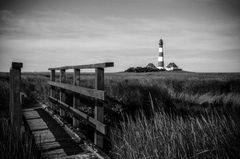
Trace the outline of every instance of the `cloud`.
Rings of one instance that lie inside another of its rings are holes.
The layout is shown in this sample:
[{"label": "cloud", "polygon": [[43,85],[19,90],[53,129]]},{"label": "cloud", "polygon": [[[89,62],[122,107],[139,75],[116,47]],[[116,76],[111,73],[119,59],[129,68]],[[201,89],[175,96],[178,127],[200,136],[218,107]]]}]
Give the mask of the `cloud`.
[{"label": "cloud", "polygon": [[[225,2],[213,0],[197,0],[193,1],[187,0],[178,1],[174,0],[168,1],[156,1],[152,0],[147,3],[144,1],[132,1],[128,3],[120,1],[104,1],[103,5],[98,2],[92,1],[81,3],[77,5],[72,1],[66,6],[64,1],[60,1],[61,6],[58,5],[58,9],[52,9],[53,5],[48,5],[47,9],[34,7],[32,2],[29,11],[24,12],[20,10],[20,14],[14,10],[4,10],[0,11],[0,44],[1,68],[6,68],[7,60],[9,64],[13,59],[22,59],[33,66],[28,68],[42,69],[46,69],[48,64],[65,65],[64,62],[69,61],[75,64],[83,63],[93,63],[108,60],[117,61],[116,70],[121,70],[127,66],[145,65],[149,62],[156,62],[159,37],[164,39],[164,48],[167,61],[176,60],[179,66],[188,68],[193,59],[198,62],[211,57],[212,62],[214,56],[222,57],[225,51],[231,53],[240,49],[240,36],[239,32],[240,28],[240,18],[237,11],[223,10]],[[219,70],[226,69],[220,64],[225,60],[221,58],[217,58],[217,63]],[[238,54],[229,56],[232,61],[238,59]],[[234,62],[234,67],[240,65]],[[196,65],[193,69],[199,69]],[[212,54],[217,51],[219,54]],[[205,67],[200,67],[203,69],[208,69]],[[41,3],[49,3],[44,1]]]},{"label": "cloud", "polygon": [[[175,47],[186,47],[185,43],[190,42],[188,47],[192,48],[201,49],[213,46],[216,49],[222,49],[221,47],[237,47],[236,42],[238,42],[239,34],[236,34],[240,28],[236,21],[227,23],[220,21],[216,21],[213,23],[207,23],[204,21],[199,21],[195,22],[191,20],[183,19],[177,17],[173,18],[161,18],[161,20],[149,18],[125,18],[121,17],[107,16],[96,19],[70,14],[61,14],[61,16],[51,13],[46,13],[36,14],[37,18],[33,17],[16,17],[9,12],[3,11],[1,14],[2,23],[6,25],[0,25],[2,36],[18,39],[36,39],[41,41],[39,45],[47,45],[46,42],[54,46],[69,47],[76,45],[81,45],[86,48],[87,47],[91,48],[96,47],[108,48],[109,49],[120,48],[152,47],[151,43],[155,40],[159,39],[159,37],[170,39],[169,46],[172,47],[177,44]],[[32,41],[33,45],[37,45],[38,42],[34,43],[34,40]],[[208,43],[212,43],[212,45],[206,44]],[[225,42],[226,46],[223,45]],[[216,45],[221,44],[220,46]]]}]

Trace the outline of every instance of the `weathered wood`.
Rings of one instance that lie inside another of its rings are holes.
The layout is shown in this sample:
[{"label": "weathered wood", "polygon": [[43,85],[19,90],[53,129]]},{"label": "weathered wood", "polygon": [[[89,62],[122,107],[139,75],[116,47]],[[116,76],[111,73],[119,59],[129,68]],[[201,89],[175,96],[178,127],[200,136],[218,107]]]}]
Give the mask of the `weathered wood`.
[{"label": "weathered wood", "polygon": [[[76,85],[74,86],[78,85],[79,87],[80,83],[80,69],[74,69],[73,81],[73,85]],[[80,106],[80,101],[77,97],[77,95],[78,94],[74,93],[73,98],[73,108],[77,109],[75,108],[78,106]],[[73,127],[75,127],[75,128],[79,126],[79,120],[73,116]]]},{"label": "weathered wood", "polygon": [[108,62],[104,63],[93,64],[83,65],[69,66],[57,67],[53,68],[49,68],[49,70],[57,70],[66,69],[64,70],[71,69],[83,69],[98,68],[113,67],[114,65],[114,63],[112,62]]},{"label": "weathered wood", "polygon": [[53,102],[55,102],[61,105],[58,105],[70,113],[74,116],[79,119],[85,119],[92,127],[96,128],[97,131],[103,134],[106,134],[106,125],[85,113],[72,107],[65,103],[64,103],[57,99],[52,97],[49,97],[49,99]]},{"label": "weathered wood", "polygon": [[27,120],[29,127],[31,131],[37,131],[41,130],[48,129],[48,127],[44,121],[40,118],[41,119],[33,119]]},{"label": "weathered wood", "polygon": [[56,82],[49,81],[48,83],[49,85],[61,88],[67,90],[83,95],[94,98],[102,100],[106,99],[105,98],[105,92],[102,90],[92,89],[78,86],[70,85],[72,84],[67,84]]},{"label": "weathered wood", "polygon": [[40,117],[39,113],[35,111],[24,111],[23,113],[26,119],[26,120],[35,119],[39,119]]},{"label": "weathered wood", "polygon": [[12,124],[16,127],[17,131],[20,131],[22,118],[21,108],[20,97],[20,93],[21,77],[21,73],[22,63],[19,63],[13,62],[10,71],[10,88],[9,92],[10,92],[9,104],[9,108],[10,118],[11,124]]},{"label": "weathered wood", "polygon": [[[61,95],[62,93],[60,95],[60,100],[57,99],[52,96],[49,97],[50,101],[59,105],[61,109],[60,110],[64,109],[65,110],[70,113],[73,117],[73,126],[77,128],[78,124],[77,119],[85,119],[89,124],[95,128],[94,139],[94,143],[98,146],[102,148],[103,148],[103,133],[105,136],[106,132],[106,127],[104,123],[104,113],[103,100],[105,100],[104,83],[104,68],[107,67],[111,67],[114,65],[111,61],[106,63],[102,63],[87,65],[66,66],[62,67],[49,68],[49,70],[61,70],[60,77],[60,82],[50,81],[47,83],[51,86],[52,86],[60,88],[61,92],[64,90],[68,90],[74,92],[73,97],[73,105],[72,107],[66,104],[65,100],[62,100]],[[80,69],[88,69],[91,68],[95,68],[95,89],[91,89],[82,87],[79,86],[80,80]],[[80,105],[80,101],[77,97],[77,93],[85,96],[95,98],[94,118],[91,117],[85,113],[75,108]],[[61,75],[63,70],[64,70],[64,74],[66,69],[74,69],[73,81],[73,85],[69,84],[63,83],[63,80],[61,80]]]},{"label": "weathered wood", "polygon": [[61,144],[59,142],[55,141],[51,142],[40,143],[39,145],[36,145],[40,147],[38,148],[43,151],[46,151],[50,149],[54,149],[61,148]]},{"label": "weathered wood", "polygon": [[[25,109],[22,111],[23,113],[25,124],[27,124],[29,129],[28,130],[30,131],[34,138],[35,143],[38,149],[41,153],[41,157],[42,159],[59,158],[70,156],[81,153],[86,152],[85,144],[80,144],[85,148],[79,147],[79,143],[75,142],[69,134],[65,130],[60,124],[53,119],[49,115],[43,108],[35,107],[32,109]],[[36,119],[31,117],[38,117],[39,114],[40,118]],[[49,108],[44,108],[47,109]]]},{"label": "weathered wood", "polygon": [[[65,69],[61,69],[60,72],[60,83],[64,83],[66,80],[66,74]],[[60,89],[60,101],[64,102],[65,104],[66,98],[65,89]],[[60,108],[60,116],[64,117],[65,115],[65,111],[64,110]]]},{"label": "weathered wood", "polygon": [[12,62],[12,68],[15,69],[21,70],[21,69],[23,66],[23,64],[18,62]]},{"label": "weathered wood", "polygon": [[[52,86],[50,88],[50,96],[55,97],[55,88],[56,87]],[[55,70],[51,70],[50,79],[51,81],[55,81]],[[53,108],[54,106],[51,102],[50,104],[51,109],[55,109]]]},{"label": "weathered wood", "polygon": [[35,143],[43,146],[44,143],[47,143],[56,141],[56,139],[52,132],[47,128],[45,129],[43,129],[32,131],[32,135],[33,134],[35,139]]},{"label": "weathered wood", "polygon": [[42,152],[41,154],[41,158],[48,159],[56,159],[64,157],[67,157],[67,155],[64,150],[65,149],[59,148],[61,149],[56,149],[50,150],[46,152]]},{"label": "weathered wood", "polygon": [[[95,89],[100,90],[104,90],[104,68],[96,68],[95,71]],[[104,108],[102,104],[103,103],[96,100],[95,103],[94,116],[95,114],[95,120],[99,121],[101,123],[105,122],[104,121]],[[101,133],[100,135],[98,131],[95,131],[94,136],[94,144],[95,144],[100,147],[102,148],[103,146],[103,137]],[[98,127],[98,125],[95,126]]]}]

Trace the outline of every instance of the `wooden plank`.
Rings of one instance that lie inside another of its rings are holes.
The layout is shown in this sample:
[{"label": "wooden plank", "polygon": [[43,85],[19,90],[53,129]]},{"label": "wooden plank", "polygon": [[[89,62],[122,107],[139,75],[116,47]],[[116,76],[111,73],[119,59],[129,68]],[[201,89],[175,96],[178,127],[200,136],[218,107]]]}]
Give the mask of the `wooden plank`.
[{"label": "wooden plank", "polygon": [[64,150],[63,148],[58,148],[60,149],[47,150],[49,151],[43,152],[41,154],[41,158],[46,159],[56,159],[64,157],[68,156],[67,155]]},{"label": "wooden plank", "polygon": [[34,108],[28,108],[22,109],[22,112],[27,112],[36,111],[38,109],[42,109],[42,106],[36,106],[35,104]]},{"label": "wooden plank", "polygon": [[[42,151],[46,150],[45,151],[49,149],[54,149],[61,148],[64,144],[64,148],[67,149],[69,146],[69,148],[73,148],[73,143],[74,142],[68,139],[70,138],[63,140],[58,140],[50,142],[45,142],[38,145],[39,147],[40,149],[41,147],[41,151]],[[73,150],[74,151],[76,151],[76,148],[81,150],[81,148],[77,147],[76,146]],[[70,152],[71,150],[67,150]],[[74,143],[75,144],[77,145],[77,143]]]},{"label": "wooden plank", "polygon": [[106,62],[104,63],[91,64],[83,65],[67,66],[60,67],[50,68],[47,70],[57,70],[66,69],[64,70],[71,69],[83,69],[98,68],[113,67],[114,65],[114,63],[112,62]]},{"label": "wooden plank", "polygon": [[23,111],[23,114],[26,120],[34,119],[39,118],[41,118],[38,112],[34,111]]},{"label": "wooden plank", "polygon": [[106,99],[105,98],[105,92],[101,90],[92,89],[78,86],[76,86],[69,84],[62,83],[50,81],[48,81],[48,84],[52,86],[58,87],[64,89],[77,93],[90,97],[102,100]]},{"label": "wooden plank", "polygon": [[[73,85],[76,85],[74,86],[78,85],[79,87],[80,83],[80,69],[74,69],[73,81]],[[80,101],[77,97],[77,95],[78,94],[74,93],[73,98],[73,108],[76,108],[77,105],[80,105]],[[79,126],[79,120],[77,118],[73,117],[73,127],[75,127],[75,128]]]},{"label": "wooden plank", "polygon": [[96,128],[96,130],[103,134],[106,134],[106,125],[93,118],[85,113],[70,106],[65,103],[64,103],[57,99],[52,97],[49,97],[50,100],[54,102],[56,102],[60,104],[60,106],[70,112],[71,114],[80,119],[84,119],[89,122],[89,124],[95,128]]},{"label": "wooden plank", "polygon": [[41,145],[46,142],[51,142],[56,141],[56,139],[53,134],[49,129],[47,129],[43,130],[33,131],[32,133],[34,136],[36,144],[40,144]]},{"label": "wooden plank", "polygon": [[39,130],[48,129],[48,127],[44,121],[42,120],[44,119],[30,119],[32,120],[27,120],[27,122],[31,131],[35,131]]},{"label": "wooden plank", "polygon": [[41,143],[37,145],[41,151],[45,151],[49,149],[56,149],[61,147],[61,144],[57,141],[52,141],[54,142],[49,142]]},{"label": "wooden plank", "polygon": [[98,159],[97,155],[91,152],[85,152],[78,154],[64,157],[60,158],[62,159]]},{"label": "wooden plank", "polygon": [[[95,71],[95,89],[100,90],[104,90],[104,68],[96,68]],[[100,102],[96,100],[95,103],[94,116],[96,121],[100,121],[97,123],[103,123],[104,121],[104,108],[102,102]],[[94,144],[95,144],[100,147],[103,148],[103,135],[101,134],[96,130],[95,129],[94,138]],[[96,122],[96,127],[100,127],[97,124]]]},{"label": "wooden plank", "polygon": [[[60,72],[60,83],[64,83],[66,80],[66,74],[65,69],[61,69]],[[60,101],[65,102],[66,98],[65,90],[61,88],[60,91]],[[60,108],[60,116],[64,117],[65,115],[65,114],[64,110]]]}]

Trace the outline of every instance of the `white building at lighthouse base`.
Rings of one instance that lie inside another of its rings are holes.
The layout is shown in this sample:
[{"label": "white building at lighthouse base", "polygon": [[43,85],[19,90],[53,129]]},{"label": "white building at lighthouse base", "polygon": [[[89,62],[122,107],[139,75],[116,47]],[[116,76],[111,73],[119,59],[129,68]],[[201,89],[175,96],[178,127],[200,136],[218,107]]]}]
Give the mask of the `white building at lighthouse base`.
[{"label": "white building at lighthouse base", "polygon": [[181,69],[173,62],[172,62],[168,64],[165,69],[168,71],[174,71],[175,69],[175,71],[179,70],[183,70]]}]

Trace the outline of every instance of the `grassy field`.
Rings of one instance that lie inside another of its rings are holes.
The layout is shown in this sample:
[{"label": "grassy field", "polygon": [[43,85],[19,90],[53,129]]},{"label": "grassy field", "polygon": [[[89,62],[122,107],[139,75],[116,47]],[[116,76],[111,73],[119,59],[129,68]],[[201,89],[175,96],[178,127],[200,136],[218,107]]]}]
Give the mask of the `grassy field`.
[{"label": "grassy field", "polygon": [[[105,88],[108,98],[106,105],[110,111],[106,111],[105,121],[112,124],[110,139],[112,146],[111,154],[115,158],[215,158],[232,158],[240,157],[238,153],[240,149],[239,140],[240,129],[239,128],[238,117],[240,113],[240,74],[236,73],[199,73],[177,72],[160,72],[156,73],[105,73]],[[23,91],[27,93],[28,99],[24,101],[28,104],[37,100],[48,104],[49,87],[46,85],[49,78],[49,73],[23,73],[22,79]],[[0,110],[7,118],[8,92],[8,74],[0,73]],[[81,77],[81,85],[91,88],[94,88],[94,76],[90,73],[84,73]],[[124,114],[120,121],[112,118],[113,115],[107,113],[113,112],[119,115]],[[68,83],[72,83],[72,73],[67,73],[67,79]],[[82,108],[78,108],[86,111],[91,114],[94,110]],[[71,96],[68,96],[69,104],[71,104]]]}]

